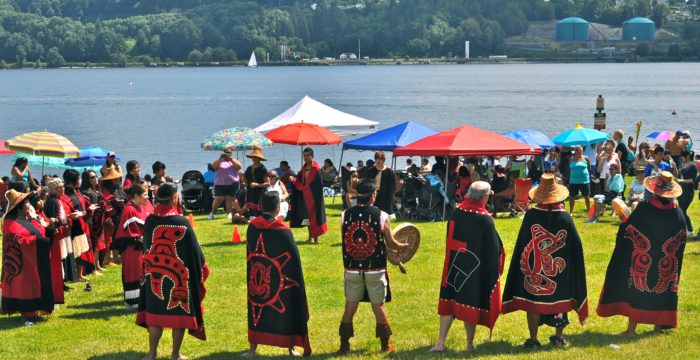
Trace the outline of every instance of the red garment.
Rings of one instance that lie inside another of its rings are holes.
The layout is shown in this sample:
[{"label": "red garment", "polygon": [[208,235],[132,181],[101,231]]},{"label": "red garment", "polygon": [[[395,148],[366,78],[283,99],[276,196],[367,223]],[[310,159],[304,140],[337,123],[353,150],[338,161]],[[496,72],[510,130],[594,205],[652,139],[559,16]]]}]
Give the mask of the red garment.
[{"label": "red garment", "polygon": [[[320,174],[321,169],[317,162],[313,161],[310,167],[308,178],[305,174],[305,164],[298,174],[298,180],[293,182],[295,189],[301,192],[302,200],[303,204],[306,208],[308,219],[309,232],[312,237],[317,237],[327,232],[327,225],[325,217],[325,208],[323,196],[323,187]],[[292,210],[295,212],[302,213],[300,209]]]}]

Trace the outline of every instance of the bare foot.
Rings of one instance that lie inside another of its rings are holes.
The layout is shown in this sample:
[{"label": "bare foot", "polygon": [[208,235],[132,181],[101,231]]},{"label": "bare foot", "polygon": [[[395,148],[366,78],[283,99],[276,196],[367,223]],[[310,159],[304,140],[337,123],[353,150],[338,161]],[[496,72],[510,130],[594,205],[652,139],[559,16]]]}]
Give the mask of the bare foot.
[{"label": "bare foot", "polygon": [[87,276],[81,275],[80,277],[80,281],[82,281],[89,282],[89,278],[85,277]]},{"label": "bare foot", "polygon": [[431,352],[444,352],[444,349],[445,351],[444,345],[437,344],[439,345],[436,345],[429,350]]},{"label": "bare foot", "polygon": [[176,355],[173,355],[171,358],[171,360],[189,360],[189,356],[188,358],[187,356],[180,354]]},{"label": "bare foot", "polygon": [[256,354],[255,353],[255,352],[250,350],[245,352],[240,356],[247,358],[254,358]]},{"label": "bare foot", "polygon": [[303,355],[294,349],[295,348],[290,348],[289,351],[289,355],[291,356],[298,357]]},{"label": "bare foot", "polygon": [[97,270],[100,271],[104,271],[107,269],[101,266],[97,266]]},{"label": "bare foot", "polygon": [[103,275],[100,271],[96,270],[93,272],[95,276],[101,276]]}]

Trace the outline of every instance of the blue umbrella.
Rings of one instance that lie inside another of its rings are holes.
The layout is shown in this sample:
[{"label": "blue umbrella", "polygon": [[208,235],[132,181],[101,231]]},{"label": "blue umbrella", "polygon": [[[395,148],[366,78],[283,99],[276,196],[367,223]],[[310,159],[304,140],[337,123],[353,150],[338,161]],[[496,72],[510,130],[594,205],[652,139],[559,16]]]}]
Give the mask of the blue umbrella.
[{"label": "blue umbrella", "polygon": [[543,149],[551,148],[556,146],[552,140],[544,134],[536,130],[528,129],[523,129],[515,131],[504,133],[502,135],[529,145],[535,147],[539,147]]},{"label": "blue umbrella", "polygon": [[552,140],[556,145],[563,146],[587,145],[604,141],[610,139],[610,135],[606,133],[596,130],[585,128],[577,123],[575,128],[566,131],[556,136]]},{"label": "blue umbrella", "polygon": [[[108,150],[103,149],[98,147],[81,148],[79,157],[74,159],[69,159],[65,161],[66,165],[81,167],[94,167],[103,165],[106,161]],[[116,156],[115,160],[119,161],[121,160],[119,156]]]}]

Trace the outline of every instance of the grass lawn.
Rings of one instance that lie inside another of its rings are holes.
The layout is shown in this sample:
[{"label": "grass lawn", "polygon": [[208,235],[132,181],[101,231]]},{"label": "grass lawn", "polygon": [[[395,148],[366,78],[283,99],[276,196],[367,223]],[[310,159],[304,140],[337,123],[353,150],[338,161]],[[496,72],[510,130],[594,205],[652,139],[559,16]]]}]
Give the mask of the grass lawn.
[{"label": "grass lawn", "polygon": [[[599,318],[595,311],[619,222],[608,215],[599,224],[585,224],[584,201],[578,200],[575,219],[584,247],[591,315],[582,327],[574,313],[570,313],[571,324],[565,331],[571,345],[557,350],[546,344],[539,351],[527,352],[520,346],[528,335],[524,312],[513,313],[500,317],[490,338],[488,329],[479,326],[476,337],[476,352],[471,356],[482,358],[682,358],[700,358],[700,242],[687,243],[680,285],[680,328],[661,334],[651,334],[652,326],[640,325],[638,338],[627,339],[614,335],[625,330],[627,320],[621,317]],[[105,276],[93,277],[93,292],[83,292],[83,284],[73,284],[74,291],[66,293],[66,303],[50,317],[32,327],[24,327],[18,316],[0,317],[0,359],[135,359],[143,357],[147,349],[147,332],[134,324],[135,314],[124,309],[119,267],[110,267]],[[182,351],[192,359],[236,359],[247,347],[245,245],[230,243],[233,226],[221,215],[212,222],[201,215],[196,217],[197,234],[212,272],[207,284],[208,292],[205,301],[205,322],[209,339],[205,343],[187,335]],[[427,351],[435,343],[438,333],[437,301],[444,256],[445,223],[418,223],[423,239],[418,254],[407,266],[409,274],[403,275],[394,266],[390,270],[394,301],[386,305],[394,333],[392,340],[399,350],[390,358],[463,358],[465,333],[460,323],[456,321],[448,338],[448,351],[438,356]],[[344,306],[342,257],[339,245],[340,200],[334,205],[327,198],[329,230],[317,246],[302,244],[306,237],[306,229],[294,229],[301,253],[311,318],[309,324],[311,345],[315,356],[332,357],[338,346],[338,327]],[[355,337],[351,339],[352,353],[345,358],[383,358],[379,351],[379,340],[374,337],[374,319],[369,305],[362,304],[355,319]],[[495,223],[506,247],[506,268],[502,277],[504,283],[521,220],[517,218],[498,218]],[[258,353],[264,357],[286,356],[286,350],[261,345]],[[168,357],[171,343],[169,331],[161,341],[160,358]],[[691,205],[691,218],[700,225],[700,207],[697,200]],[[544,345],[554,329],[542,326],[539,339]],[[245,235],[245,226],[239,226],[240,233]],[[611,343],[619,345],[619,349],[610,348]]]}]

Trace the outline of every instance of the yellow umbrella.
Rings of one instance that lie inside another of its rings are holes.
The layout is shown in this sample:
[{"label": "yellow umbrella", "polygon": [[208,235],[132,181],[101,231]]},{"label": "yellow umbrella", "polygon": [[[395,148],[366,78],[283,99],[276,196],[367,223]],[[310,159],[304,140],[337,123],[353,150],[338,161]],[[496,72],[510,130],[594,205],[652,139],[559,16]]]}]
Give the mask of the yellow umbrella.
[{"label": "yellow umbrella", "polygon": [[[45,131],[40,132],[34,132],[22,134],[7,140],[5,145],[9,149],[16,152],[37,156],[61,158],[76,158],[80,156],[80,151],[73,143],[63,136]],[[43,164],[42,166],[42,176],[43,174]]]}]

